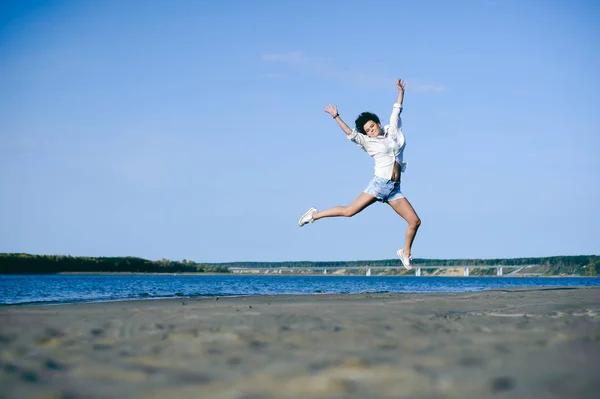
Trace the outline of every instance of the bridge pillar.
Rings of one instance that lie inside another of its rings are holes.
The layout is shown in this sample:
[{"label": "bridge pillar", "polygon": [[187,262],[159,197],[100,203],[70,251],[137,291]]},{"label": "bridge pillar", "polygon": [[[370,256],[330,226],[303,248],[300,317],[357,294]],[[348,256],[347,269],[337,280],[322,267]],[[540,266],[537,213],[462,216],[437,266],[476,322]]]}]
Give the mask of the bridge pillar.
[{"label": "bridge pillar", "polygon": [[497,276],[502,276],[503,274],[503,270],[502,266],[501,266],[497,268]]},{"label": "bridge pillar", "polygon": [[468,267],[464,267],[464,276],[467,277],[469,276],[469,269]]},{"label": "bridge pillar", "polygon": [[421,276],[421,268],[419,267],[417,267],[415,273],[416,276]]}]

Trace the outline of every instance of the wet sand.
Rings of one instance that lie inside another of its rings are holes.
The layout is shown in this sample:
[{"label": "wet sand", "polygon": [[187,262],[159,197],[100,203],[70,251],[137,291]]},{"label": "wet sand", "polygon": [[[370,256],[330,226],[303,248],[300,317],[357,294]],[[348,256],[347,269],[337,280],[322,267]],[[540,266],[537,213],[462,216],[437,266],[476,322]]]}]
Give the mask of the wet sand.
[{"label": "wet sand", "polygon": [[600,391],[600,288],[535,288],[451,294],[377,294],[292,296],[137,301],[51,306],[0,306],[0,398],[213,398],[217,399],[314,398],[597,398]]}]

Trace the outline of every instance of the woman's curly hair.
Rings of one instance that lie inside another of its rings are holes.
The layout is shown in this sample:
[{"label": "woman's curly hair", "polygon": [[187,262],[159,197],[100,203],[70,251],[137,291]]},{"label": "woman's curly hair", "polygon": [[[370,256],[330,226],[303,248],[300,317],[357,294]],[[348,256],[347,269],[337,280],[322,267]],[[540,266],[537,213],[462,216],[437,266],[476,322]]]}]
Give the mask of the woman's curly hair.
[{"label": "woman's curly hair", "polygon": [[373,113],[367,112],[362,112],[357,118],[355,122],[355,125],[356,129],[359,133],[366,134],[364,130],[364,125],[369,121],[373,121],[377,124],[380,124],[380,121],[377,115]]}]

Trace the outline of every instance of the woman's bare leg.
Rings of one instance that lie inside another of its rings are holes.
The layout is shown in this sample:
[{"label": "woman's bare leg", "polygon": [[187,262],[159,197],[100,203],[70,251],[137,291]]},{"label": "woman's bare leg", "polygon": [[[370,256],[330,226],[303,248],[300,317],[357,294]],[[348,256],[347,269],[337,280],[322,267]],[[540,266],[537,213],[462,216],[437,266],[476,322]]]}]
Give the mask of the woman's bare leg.
[{"label": "woman's bare leg", "polygon": [[376,202],[376,198],[369,194],[365,193],[361,193],[361,195],[348,206],[337,206],[327,209],[323,211],[318,211],[313,214],[313,220],[317,220],[322,218],[333,217],[350,217],[360,212],[367,207],[375,202]]},{"label": "woman's bare leg", "polygon": [[421,224],[421,221],[409,201],[405,198],[390,201],[389,205],[393,208],[396,213],[408,222],[408,227],[406,231],[406,235],[403,252],[406,256],[411,256],[411,248],[416,234]]}]

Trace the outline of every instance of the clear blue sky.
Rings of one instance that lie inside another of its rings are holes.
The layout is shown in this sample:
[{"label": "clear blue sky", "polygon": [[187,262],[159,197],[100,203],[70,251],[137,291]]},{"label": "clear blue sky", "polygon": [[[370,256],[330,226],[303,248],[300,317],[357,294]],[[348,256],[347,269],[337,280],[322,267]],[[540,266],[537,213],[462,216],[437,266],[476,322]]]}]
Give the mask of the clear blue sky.
[{"label": "clear blue sky", "polygon": [[406,224],[386,205],[377,203],[352,219],[326,219],[299,229],[297,219],[311,206],[322,208],[350,203],[362,192],[373,173],[373,160],[348,140],[322,108],[330,102],[338,105],[341,116],[351,123],[359,112],[370,110],[387,119],[396,96],[395,78],[407,80],[403,117],[408,168],[403,177],[403,190],[424,222],[413,247],[414,258],[480,258],[600,254],[600,7],[596,1],[567,0],[425,1],[243,1],[140,1],[124,0],[32,1],[0,0],[0,251],[83,256],[137,256],[149,259],[192,259],[198,262],[390,259],[402,245]]}]

